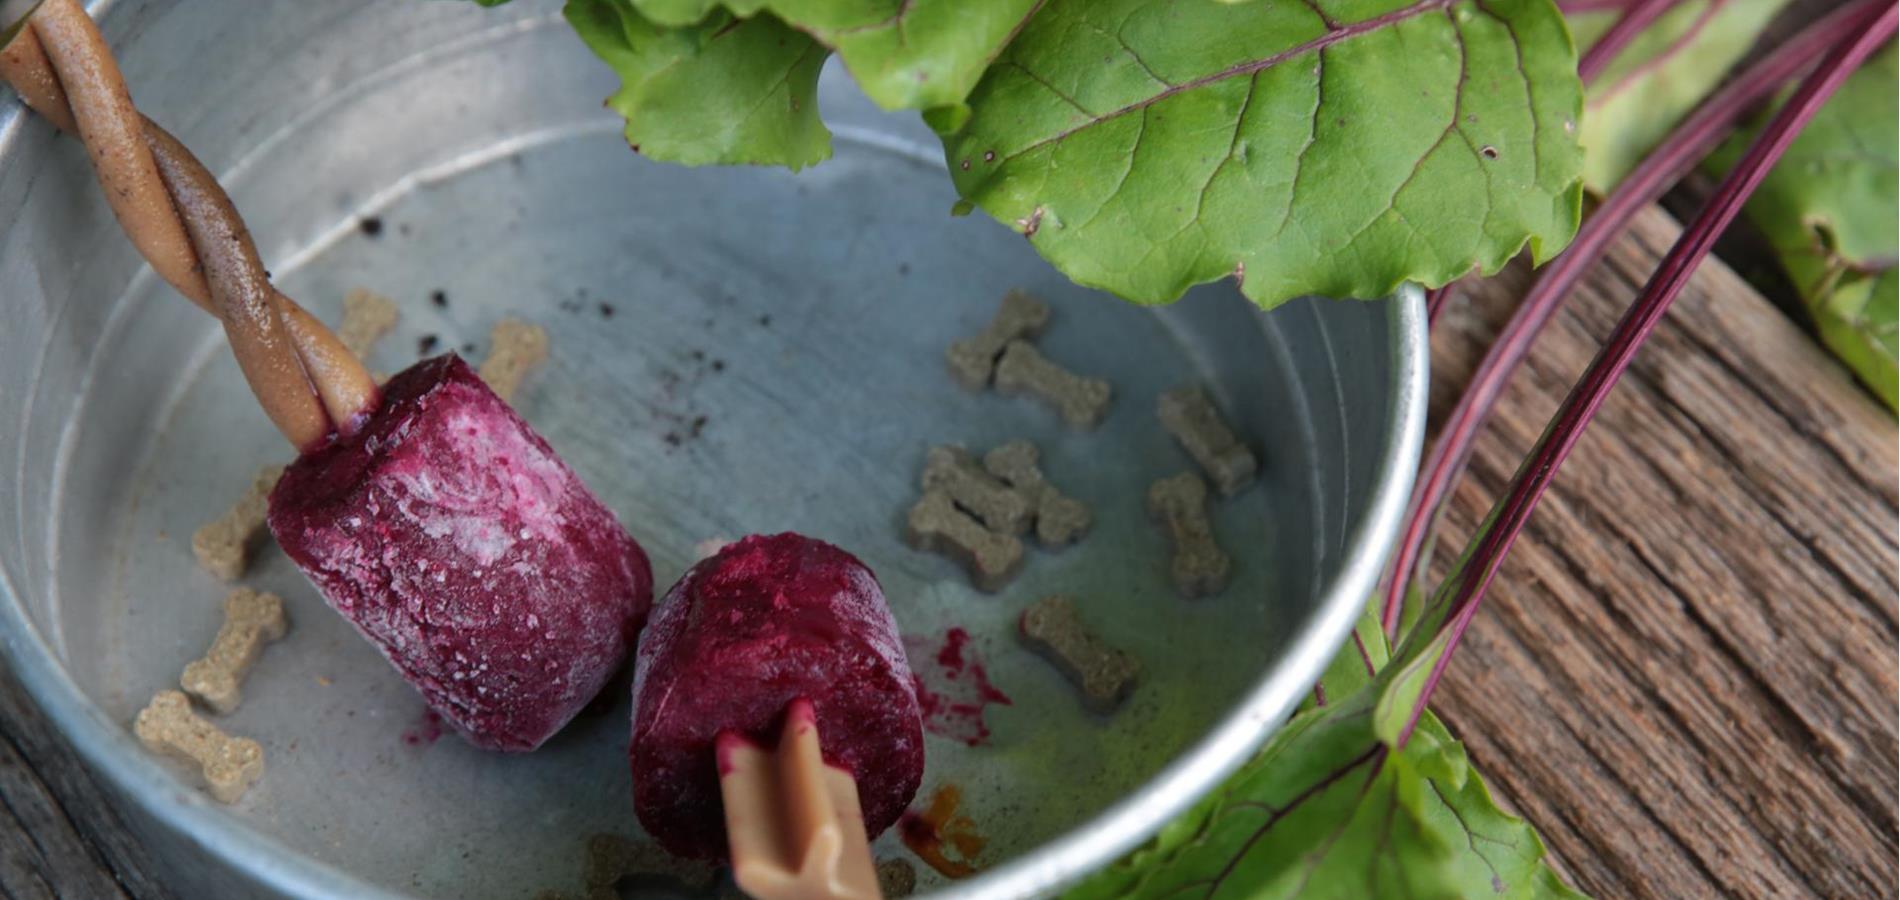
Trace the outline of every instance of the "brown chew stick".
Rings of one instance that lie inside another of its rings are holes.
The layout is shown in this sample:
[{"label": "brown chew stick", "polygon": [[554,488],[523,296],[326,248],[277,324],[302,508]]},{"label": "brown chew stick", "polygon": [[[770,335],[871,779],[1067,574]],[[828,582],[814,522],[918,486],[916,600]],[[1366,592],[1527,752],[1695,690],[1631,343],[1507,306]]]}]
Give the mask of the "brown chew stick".
[{"label": "brown chew stick", "polygon": [[1013,290],[1006,293],[989,325],[978,335],[952,343],[945,354],[952,374],[961,385],[972,390],[981,390],[989,385],[999,356],[1010,341],[1038,336],[1046,326],[1051,316],[1049,307],[1041,301],[1025,293]]},{"label": "brown chew stick", "polygon": [[915,548],[950,556],[963,564],[977,589],[993,594],[1014,578],[1023,564],[1025,548],[1017,536],[992,532],[958,508],[947,493],[929,490],[908,513],[906,540]]},{"label": "brown chew stick", "polygon": [[1194,472],[1185,472],[1152,483],[1147,496],[1148,512],[1167,532],[1174,546],[1171,574],[1178,591],[1185,597],[1192,598],[1218,593],[1226,587],[1231,571],[1231,560],[1215,541],[1207,509],[1208,489],[1204,481]]},{"label": "brown chew stick", "polygon": [[1232,496],[1252,482],[1257,470],[1257,462],[1252,452],[1238,438],[1222,417],[1219,410],[1205,390],[1198,386],[1189,386],[1162,393],[1157,404],[1158,417],[1166,429],[1200,466],[1223,496]]},{"label": "brown chew stick", "polygon": [[256,741],[246,738],[233,738],[194,713],[185,694],[174,689],[159,692],[137,717],[134,727],[135,736],[150,750],[175,756],[198,764],[212,797],[227,804],[236,802],[263,772],[263,750]]},{"label": "brown chew stick", "polygon": [[1032,442],[1018,439],[993,449],[984,456],[984,467],[991,474],[1001,479],[1029,499],[1033,513],[1037,537],[1044,547],[1057,548],[1069,545],[1084,536],[1092,525],[1092,515],[1085,505],[1062,494],[1044,478],[1039,466],[1039,450]]},{"label": "brown chew stick", "polygon": [[161,128],[138,114],[98,29],[74,0],[48,0],[0,55],[0,73],[33,108],[63,130],[76,131],[86,145],[107,199],[135,246],[167,281],[191,300],[223,320],[235,354],[261,404],[286,437],[301,448],[327,435],[332,426],[350,428],[376,401],[376,390],[366,371],[322,325],[273,288],[229,199],[204,167]]},{"label": "brown chew stick", "polygon": [[879,888],[852,774],[824,763],[813,706],[801,698],[790,705],[776,750],[767,751],[734,732],[721,732],[715,742],[732,869],[738,885],[755,900],[878,900]]},{"label": "brown chew stick", "polygon": [[1058,411],[1066,423],[1077,429],[1088,430],[1098,426],[1106,414],[1112,397],[1112,388],[1107,381],[1074,374],[1049,361],[1033,345],[1017,339],[1008,344],[996,368],[995,383],[998,390],[1006,394],[1028,392],[1038,397]]},{"label": "brown chew stick", "polygon": [[188,664],[181,675],[181,687],[215,713],[228,714],[239,705],[241,683],[267,643],[281,639],[288,629],[281,599],[272,594],[239,587],[228,594],[223,604],[225,620],[205,656]]},{"label": "brown chew stick", "polygon": [[282,474],[284,467],[280,465],[268,465],[259,470],[244,494],[216,520],[197,529],[192,538],[193,552],[202,568],[225,581],[234,581],[242,576],[263,533],[268,505],[268,496]]},{"label": "brown chew stick", "polygon": [[705,893],[718,879],[718,869],[708,861],[683,859],[668,853],[652,842],[637,842],[618,835],[604,834],[591,835],[587,841],[583,877],[590,896],[619,897],[616,886],[623,880],[631,877],[648,876],[674,879],[694,894]]},{"label": "brown chew stick", "polygon": [[547,333],[541,326],[528,324],[512,319],[503,319],[491,329],[491,347],[489,355],[479,368],[479,375],[503,400],[511,403],[521,383],[530,372],[547,360],[549,343]]},{"label": "brown chew stick", "polygon": [[1132,689],[1140,674],[1140,664],[1134,657],[1103,642],[1081,622],[1073,601],[1065,595],[1051,595],[1030,605],[1020,617],[1019,634],[1032,649],[1055,665],[1080,691],[1085,705],[1095,712],[1108,713],[1118,707]]},{"label": "brown chew stick", "polygon": [[395,327],[399,317],[399,310],[393,301],[386,297],[361,288],[354,288],[344,296],[342,318],[335,334],[344,346],[359,359],[366,356],[378,340]]},{"label": "brown chew stick", "polygon": [[994,532],[1020,534],[1027,530],[1032,511],[1030,499],[986,472],[968,452],[961,447],[940,446],[929,449],[920,485],[926,491],[941,491]]}]

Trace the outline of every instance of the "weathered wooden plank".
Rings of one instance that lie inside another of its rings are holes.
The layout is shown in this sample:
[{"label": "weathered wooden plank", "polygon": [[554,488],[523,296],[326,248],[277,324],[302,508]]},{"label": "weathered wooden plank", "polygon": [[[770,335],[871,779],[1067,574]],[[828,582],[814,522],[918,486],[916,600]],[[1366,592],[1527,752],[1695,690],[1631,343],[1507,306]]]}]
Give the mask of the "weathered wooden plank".
[{"label": "weathered wooden plank", "polygon": [[146,851],[126,829],[113,806],[64,741],[37,710],[9,671],[0,665],[0,897],[73,900],[132,897],[162,900],[172,895],[154,877]]},{"label": "weathered wooden plank", "polygon": [[[1891,896],[1896,880],[1896,512],[1900,463],[1893,420],[1795,326],[1718,262],[1698,274],[1598,417],[1534,518],[1454,664],[1440,706],[1498,790],[1538,825],[1577,886],[1601,896]],[[1642,216],[1551,325],[1477,448],[1471,477],[1455,493],[1441,537],[1440,570],[1502,489],[1550,414],[1679,231],[1673,219],[1654,209]],[[1518,268],[1461,293],[1435,335],[1433,406],[1442,415],[1529,280]]]}]

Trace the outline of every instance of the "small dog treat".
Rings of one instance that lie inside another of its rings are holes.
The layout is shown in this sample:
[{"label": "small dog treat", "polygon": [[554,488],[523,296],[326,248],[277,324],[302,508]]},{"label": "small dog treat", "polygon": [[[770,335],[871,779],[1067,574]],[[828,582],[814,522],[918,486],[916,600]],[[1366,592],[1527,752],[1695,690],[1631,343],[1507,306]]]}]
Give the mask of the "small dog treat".
[{"label": "small dog treat", "polygon": [[227,714],[239,706],[241,682],[267,643],[283,638],[288,626],[281,599],[272,594],[258,592],[248,588],[238,588],[228,594],[223,604],[225,620],[204,657],[187,664],[181,676],[181,687],[215,713]]},{"label": "small dog treat", "polygon": [[915,548],[951,556],[964,564],[978,590],[994,593],[1013,579],[1020,569],[1024,558],[1023,544],[1017,536],[993,532],[957,507],[948,494],[940,491],[927,491],[908,515],[907,541]]},{"label": "small dog treat", "polygon": [[1152,483],[1147,496],[1149,514],[1166,529],[1174,545],[1172,576],[1178,590],[1184,597],[1193,598],[1217,593],[1225,588],[1231,572],[1231,560],[1216,544],[1207,510],[1208,489],[1201,477],[1192,472],[1184,472]]},{"label": "small dog treat", "polygon": [[901,858],[890,858],[877,863],[876,872],[880,893],[885,900],[896,900],[913,895],[916,887],[916,871],[909,862]]},{"label": "small dog treat", "polygon": [[999,356],[1010,341],[1038,336],[1050,320],[1050,309],[1041,301],[1025,293],[1013,290],[1006,293],[992,320],[984,331],[973,337],[955,342],[949,347],[946,355],[952,373],[959,383],[970,390],[981,390],[989,385]]},{"label": "small dog treat", "polygon": [[479,368],[479,375],[502,400],[512,403],[513,396],[527,374],[547,360],[549,340],[544,328],[511,319],[503,319],[491,330],[491,349],[489,355]]},{"label": "small dog treat", "polygon": [[1097,713],[1111,713],[1128,695],[1139,675],[1141,665],[1135,658],[1102,642],[1079,618],[1074,602],[1066,595],[1051,595],[1035,602],[1026,609],[1019,620],[1020,634],[1031,648],[1054,664],[1081,691],[1084,704]]},{"label": "small dog treat", "polygon": [[1002,480],[1029,499],[1039,541],[1046,547],[1057,548],[1073,543],[1085,535],[1092,523],[1092,514],[1081,502],[1063,495],[1045,479],[1039,467],[1039,450],[1032,442],[1018,439],[993,449],[984,456],[984,467],[991,474]]},{"label": "small dog treat", "polygon": [[711,862],[676,857],[652,842],[637,842],[618,835],[602,833],[588,837],[583,877],[590,896],[618,897],[615,887],[623,879],[639,876],[649,876],[675,879],[694,894],[706,892],[718,880],[719,870]]},{"label": "small dog treat", "polygon": [[1206,473],[1223,496],[1232,496],[1252,482],[1258,465],[1253,454],[1235,435],[1206,391],[1197,386],[1188,386],[1163,393],[1158,402],[1158,415],[1163,425]]},{"label": "small dog treat", "polygon": [[241,577],[265,528],[269,494],[285,469],[280,465],[271,465],[259,470],[245,494],[228,510],[216,520],[197,529],[192,538],[193,552],[202,568],[225,581],[233,581]]},{"label": "small dog treat", "polygon": [[159,692],[135,720],[134,733],[149,750],[176,756],[199,764],[211,795],[226,804],[236,802],[263,772],[263,750],[257,742],[248,738],[233,738],[194,713],[185,694],[174,689]]},{"label": "small dog treat", "polygon": [[1099,425],[1110,404],[1112,393],[1109,383],[1101,379],[1076,375],[1047,360],[1033,345],[1017,339],[1009,343],[996,367],[995,383],[998,390],[1007,394],[1030,392],[1056,409],[1071,427],[1087,430]]},{"label": "small dog treat", "polygon": [[1026,531],[1032,514],[1031,499],[984,470],[965,449],[952,446],[937,446],[928,451],[920,485],[926,491],[941,491],[993,531],[1010,534],[1021,534]]},{"label": "small dog treat", "polygon": [[358,287],[348,292],[344,299],[344,311],[336,334],[341,343],[354,355],[360,358],[366,356],[377,341],[394,327],[398,318],[398,307],[388,298]]}]

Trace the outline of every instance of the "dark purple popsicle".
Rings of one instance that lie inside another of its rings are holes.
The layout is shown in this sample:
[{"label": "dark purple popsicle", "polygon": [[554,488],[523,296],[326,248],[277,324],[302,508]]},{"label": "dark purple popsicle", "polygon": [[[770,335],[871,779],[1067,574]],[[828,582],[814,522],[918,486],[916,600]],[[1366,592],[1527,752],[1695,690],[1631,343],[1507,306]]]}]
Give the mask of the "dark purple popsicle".
[{"label": "dark purple popsicle", "polygon": [[460,359],[450,354],[420,362],[389,380],[380,406],[359,432],[304,455],[289,467],[270,497],[269,525],[279,544],[341,614],[378,648],[442,718],[479,748],[531,751],[562,727],[594,697],[627,656],[652,604],[652,575],[644,551],[543,440]]},{"label": "dark purple popsicle", "polygon": [[643,826],[667,851],[689,858],[723,858],[727,849],[714,742],[719,731],[733,730],[770,747],[789,703],[803,696],[814,705],[826,761],[855,775],[868,836],[874,838],[897,819],[919,788],[924,767],[921,716],[912,678],[895,623],[873,573],[851,554],[820,541],[788,533],[744,538],[695,566],[663,597],[641,642],[636,664],[631,761],[636,811]]}]

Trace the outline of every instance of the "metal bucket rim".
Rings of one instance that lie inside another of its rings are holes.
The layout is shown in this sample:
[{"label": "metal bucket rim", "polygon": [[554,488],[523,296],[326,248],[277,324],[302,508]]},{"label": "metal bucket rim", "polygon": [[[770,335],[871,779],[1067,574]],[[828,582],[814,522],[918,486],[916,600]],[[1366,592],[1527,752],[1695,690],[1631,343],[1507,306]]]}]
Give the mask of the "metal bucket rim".
[{"label": "metal bucket rim", "polygon": [[[933,893],[938,898],[1025,898],[1045,895],[1072,883],[1138,846],[1242,765],[1285,720],[1345,640],[1380,579],[1412,489],[1426,427],[1429,345],[1422,289],[1408,283],[1387,301],[1391,366],[1385,438],[1370,493],[1337,568],[1280,663],[1239,700],[1219,724],[1133,792],[1087,822],[1019,858]],[[310,857],[257,830],[198,791],[183,787],[168,767],[139,747],[126,725],[112,720],[79,688],[29,617],[8,573],[0,569],[0,652],[35,702],[88,765],[156,821],[267,888],[292,897],[350,896],[375,900],[409,898],[368,883],[338,867]],[[17,108],[9,121],[0,121],[0,149],[16,142],[27,117]],[[93,0],[85,5],[96,18],[113,7],[113,0]]]}]

